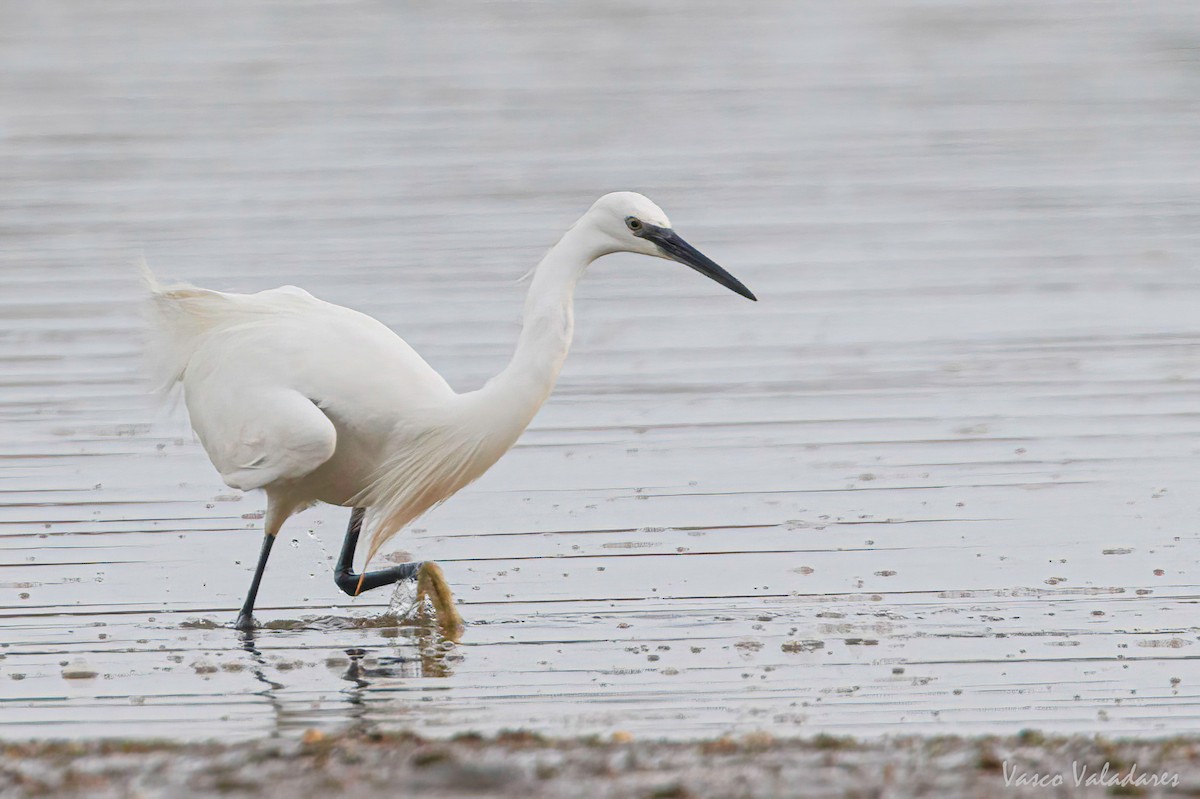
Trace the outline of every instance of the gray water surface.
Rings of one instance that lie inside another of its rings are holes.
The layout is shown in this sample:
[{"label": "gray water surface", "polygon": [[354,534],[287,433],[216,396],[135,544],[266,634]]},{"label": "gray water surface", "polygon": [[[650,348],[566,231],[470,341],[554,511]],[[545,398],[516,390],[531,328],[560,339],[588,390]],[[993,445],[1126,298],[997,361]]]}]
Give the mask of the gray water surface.
[{"label": "gray water surface", "polygon": [[[0,737],[244,738],[320,728],[415,729],[427,735],[507,729],[688,738],[766,731],[777,735],[1006,732],[1024,728],[1146,736],[1198,731],[1197,625],[1200,461],[1200,7],[1191,2],[554,3],[211,2],[12,2],[0,3]],[[286,525],[259,598],[261,630],[249,645],[230,628],[259,550],[263,496],[225,488],[190,431],[182,407],[158,408],[139,379],[138,256],[163,276],[241,292],[291,283],[376,316],[399,332],[459,389],[475,388],[504,365],[515,339],[525,272],[598,194],[615,189],[641,190],[663,205],[683,235],[744,280],[762,300],[754,306],[675,264],[625,255],[598,262],[579,291],[576,344],[557,391],[515,449],[481,480],[393,541],[396,549],[442,563],[470,623],[458,644],[385,621],[387,589],[350,600],[335,589],[330,570],[349,511],[317,506]]]}]

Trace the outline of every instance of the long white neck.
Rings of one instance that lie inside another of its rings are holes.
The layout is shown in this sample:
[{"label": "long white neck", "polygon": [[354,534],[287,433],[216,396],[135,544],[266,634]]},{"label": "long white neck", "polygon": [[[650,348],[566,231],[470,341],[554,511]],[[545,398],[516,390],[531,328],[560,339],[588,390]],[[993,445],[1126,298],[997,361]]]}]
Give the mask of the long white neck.
[{"label": "long white neck", "polygon": [[556,245],[550,249],[534,271],[524,307],[521,331],[514,355],[506,368],[476,393],[477,411],[487,414],[515,436],[526,427],[551,393],[570,347],[573,335],[573,303],[576,284],[592,262],[607,251],[596,244],[596,237],[585,219],[568,230]]},{"label": "long white neck", "polygon": [[366,493],[355,499],[380,510],[382,521],[373,529],[368,561],[385,541],[426,510],[479,477],[511,447],[551,393],[569,348],[573,332],[573,299],[575,286],[593,260],[613,250],[605,248],[599,235],[585,216],[550,250],[536,268],[524,308],[521,332],[514,356],[504,370],[477,391],[456,395],[457,400],[437,406],[425,427],[414,430],[400,425],[401,448],[383,467],[383,471]]}]

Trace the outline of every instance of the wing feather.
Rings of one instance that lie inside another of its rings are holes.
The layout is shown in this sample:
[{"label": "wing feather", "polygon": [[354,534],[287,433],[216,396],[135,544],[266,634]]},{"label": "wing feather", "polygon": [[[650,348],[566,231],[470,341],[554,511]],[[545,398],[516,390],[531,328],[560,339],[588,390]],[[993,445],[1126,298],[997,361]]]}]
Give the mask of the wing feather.
[{"label": "wing feather", "polygon": [[186,398],[193,426],[206,452],[228,486],[243,490],[259,488],[281,481],[297,480],[316,470],[332,456],[336,448],[337,436],[333,423],[312,401],[292,389],[261,389],[221,392],[200,390],[188,392]]}]

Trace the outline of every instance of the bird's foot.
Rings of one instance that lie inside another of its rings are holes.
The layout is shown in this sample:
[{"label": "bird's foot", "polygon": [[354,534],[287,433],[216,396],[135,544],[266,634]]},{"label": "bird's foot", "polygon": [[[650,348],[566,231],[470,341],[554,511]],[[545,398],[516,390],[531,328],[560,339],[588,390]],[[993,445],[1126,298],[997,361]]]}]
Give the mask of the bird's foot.
[{"label": "bird's foot", "polygon": [[413,579],[417,580],[415,605],[407,614],[411,619],[425,610],[432,610],[432,620],[446,637],[457,640],[463,625],[461,617],[456,609],[453,595],[440,567],[434,562],[409,562],[376,571],[355,574],[347,565],[353,556],[344,554],[335,572],[335,582],[342,591],[352,597],[368,590]]},{"label": "bird's foot", "polygon": [[456,607],[454,598],[448,583],[440,567],[434,562],[428,561],[420,564],[418,573],[417,596],[417,606],[428,605],[434,611],[434,621],[447,637],[457,641],[463,627],[463,620]]},{"label": "bird's foot", "polygon": [[235,623],[234,628],[242,632],[250,632],[256,629],[257,625],[252,615],[249,613],[242,612],[238,617]]}]

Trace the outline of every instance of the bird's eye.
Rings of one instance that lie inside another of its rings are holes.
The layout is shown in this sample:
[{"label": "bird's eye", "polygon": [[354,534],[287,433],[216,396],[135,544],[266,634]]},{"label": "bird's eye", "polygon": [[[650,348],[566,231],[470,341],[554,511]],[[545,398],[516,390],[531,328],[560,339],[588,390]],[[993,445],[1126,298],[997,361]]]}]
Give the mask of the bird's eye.
[{"label": "bird's eye", "polygon": [[636,232],[642,230],[643,224],[638,218],[630,216],[626,218],[626,224],[631,231]]}]

